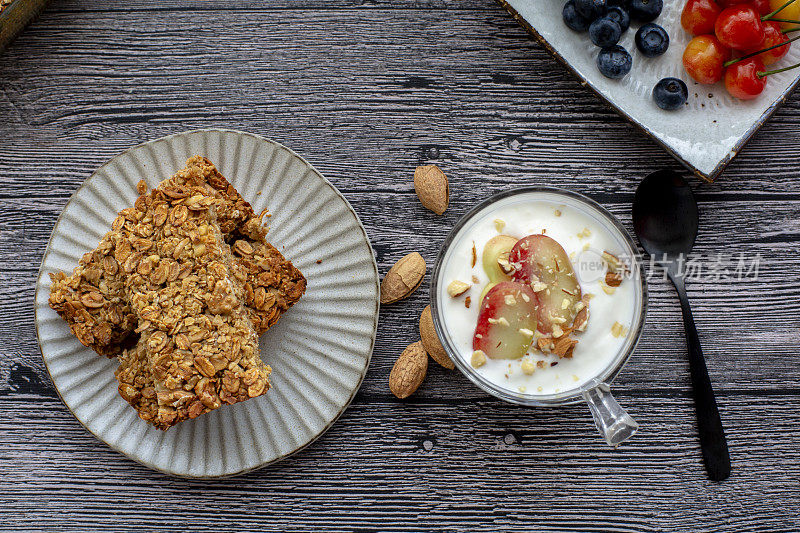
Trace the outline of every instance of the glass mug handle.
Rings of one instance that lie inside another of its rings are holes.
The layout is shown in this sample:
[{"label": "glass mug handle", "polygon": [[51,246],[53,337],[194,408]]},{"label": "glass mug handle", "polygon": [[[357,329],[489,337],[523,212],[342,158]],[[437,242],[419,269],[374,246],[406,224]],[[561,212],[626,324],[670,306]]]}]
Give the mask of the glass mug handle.
[{"label": "glass mug handle", "polygon": [[611,394],[609,385],[595,379],[588,383],[582,391],[582,396],[588,404],[597,427],[607,443],[614,448],[634,435],[638,429],[639,425],[619,404]]}]

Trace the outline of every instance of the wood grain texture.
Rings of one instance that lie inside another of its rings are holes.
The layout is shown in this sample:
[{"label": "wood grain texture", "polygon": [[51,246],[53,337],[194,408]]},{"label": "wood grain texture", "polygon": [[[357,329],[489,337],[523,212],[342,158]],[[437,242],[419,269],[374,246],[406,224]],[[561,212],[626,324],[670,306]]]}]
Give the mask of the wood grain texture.
[{"label": "wood grain texture", "polygon": [[[800,255],[800,177],[798,162],[800,96],[793,96],[713,185],[695,183],[703,215],[696,257],[762,256],[758,280],[696,281],[688,288],[730,442],[734,472],[731,480],[717,486],[704,479],[696,436],[677,298],[664,280],[651,281],[649,321],[639,348],[615,385],[620,400],[642,424],[641,432],[619,450],[607,449],[596,435],[584,405],[548,411],[505,405],[483,394],[458,373],[431,366],[427,380],[416,394],[402,403],[389,395],[386,380],[396,356],[417,337],[416,321],[428,298],[427,283],[407,301],[383,308],[373,364],[353,405],[327,435],[301,454],[271,468],[234,479],[199,483],[167,478],[130,462],[87,434],[61,403],[43,369],[33,326],[33,290],[40,259],[54,222],[70,195],[97,166],[133,144],[192,128],[225,127],[255,132],[287,144],[309,160],[344,193],[362,219],[373,242],[382,274],[406,252],[420,251],[431,267],[442,240],[459,216],[478,201],[519,184],[552,184],[585,193],[608,206],[630,228],[630,203],[638,179],[658,167],[680,168],[669,156],[582,88],[491,0],[279,0],[230,2],[185,0],[158,5],[144,0],[56,0],[0,57],[0,307],[0,497],[6,530],[105,530],[453,531],[797,531],[800,511]],[[437,163],[451,178],[451,205],[441,218],[417,204],[412,181],[415,165]]]}]

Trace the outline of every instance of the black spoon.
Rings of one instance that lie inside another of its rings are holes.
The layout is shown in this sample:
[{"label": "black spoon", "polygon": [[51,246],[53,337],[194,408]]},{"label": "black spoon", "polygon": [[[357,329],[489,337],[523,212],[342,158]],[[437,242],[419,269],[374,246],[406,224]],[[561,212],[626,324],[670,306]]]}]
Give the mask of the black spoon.
[{"label": "black spoon", "polygon": [[729,477],[731,468],[727,442],[685,288],[684,269],[679,268],[678,258],[685,260],[695,241],[698,229],[698,208],[692,192],[681,176],[669,170],[661,170],[648,175],[637,188],[633,208],[633,219],[635,231],[643,247],[665,270],[679,294],[686,334],[693,391],[701,448],[706,469],[711,480],[721,481]]}]

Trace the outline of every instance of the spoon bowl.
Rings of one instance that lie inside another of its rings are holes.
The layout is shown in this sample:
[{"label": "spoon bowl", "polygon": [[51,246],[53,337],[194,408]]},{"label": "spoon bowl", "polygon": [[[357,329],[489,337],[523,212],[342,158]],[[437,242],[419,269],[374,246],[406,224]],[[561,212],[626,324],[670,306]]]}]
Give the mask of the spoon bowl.
[{"label": "spoon bowl", "polygon": [[691,189],[680,175],[670,170],[661,170],[648,175],[638,187],[635,196],[633,210],[633,218],[635,231],[644,249],[657,260],[665,256],[673,257],[689,253],[694,245],[699,225],[699,217],[697,204]]}]

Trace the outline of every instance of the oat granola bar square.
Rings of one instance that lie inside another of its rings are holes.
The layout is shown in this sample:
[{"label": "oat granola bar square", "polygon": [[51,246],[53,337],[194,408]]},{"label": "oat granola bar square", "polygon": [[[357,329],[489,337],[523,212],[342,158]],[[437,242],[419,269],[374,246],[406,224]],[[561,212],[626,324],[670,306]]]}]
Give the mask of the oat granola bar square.
[{"label": "oat granola bar square", "polygon": [[166,429],[184,420],[193,418],[226,404],[233,404],[263,394],[269,387],[270,368],[260,360],[257,335],[244,304],[244,272],[235,266],[231,253],[216,222],[215,207],[222,203],[219,199],[205,194],[205,188],[196,186],[178,187],[165,185],[138,198],[135,207],[122,211],[115,221],[111,237],[114,244],[114,258],[124,276],[124,287],[132,312],[137,317],[140,337],[136,345],[121,356],[117,376],[121,396],[136,408],[142,418],[160,429]]},{"label": "oat granola bar square", "polygon": [[[187,161],[186,167],[159,185],[177,190],[199,187],[208,195],[219,200],[215,208],[218,225],[226,240],[233,248],[234,263],[248,276],[244,283],[245,299],[250,317],[259,335],[268,329],[305,293],[306,281],[301,272],[276,249],[266,241],[266,231],[261,218],[207,159],[196,155]],[[95,250],[85,254],[71,276],[61,272],[51,275],[52,285],[49,303],[68,324],[79,341],[102,355],[115,356],[136,342],[135,330],[137,321],[125,294],[123,286],[124,275],[114,257],[114,243],[109,232]]]}]

